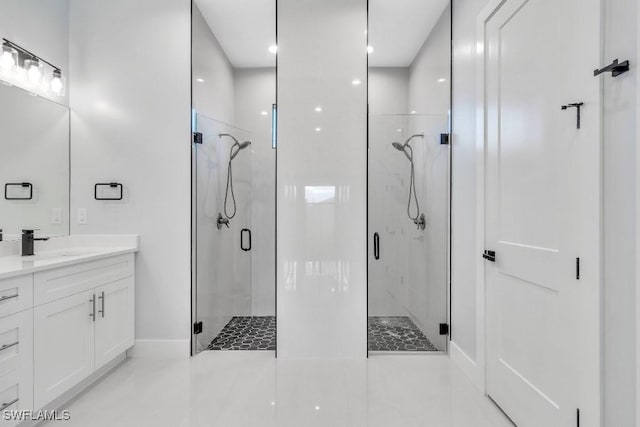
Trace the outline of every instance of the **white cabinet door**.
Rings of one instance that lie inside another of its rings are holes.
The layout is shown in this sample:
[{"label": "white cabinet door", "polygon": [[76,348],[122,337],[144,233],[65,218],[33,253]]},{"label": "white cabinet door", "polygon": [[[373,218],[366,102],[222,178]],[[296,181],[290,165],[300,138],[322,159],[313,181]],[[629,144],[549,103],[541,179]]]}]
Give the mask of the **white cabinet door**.
[{"label": "white cabinet door", "polygon": [[95,369],[99,368],[129,348],[134,345],[134,278],[130,277],[96,288],[95,291],[97,308],[96,309],[95,340]]},{"label": "white cabinet door", "polygon": [[[27,310],[4,318],[0,319],[0,414],[5,410],[33,410],[33,310]],[[1,421],[0,426],[17,425],[17,421]]]},{"label": "white cabinet door", "polygon": [[93,289],[52,302],[34,309],[34,398],[35,408],[41,408],[81,381],[94,371],[94,324],[97,308]]}]

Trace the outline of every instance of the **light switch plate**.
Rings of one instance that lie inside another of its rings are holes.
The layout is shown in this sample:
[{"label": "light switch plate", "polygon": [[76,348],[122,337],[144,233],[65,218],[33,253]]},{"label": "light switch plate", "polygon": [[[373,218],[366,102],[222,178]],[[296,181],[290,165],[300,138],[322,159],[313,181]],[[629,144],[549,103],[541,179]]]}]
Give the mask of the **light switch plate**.
[{"label": "light switch plate", "polygon": [[87,224],[88,220],[87,215],[87,209],[85,208],[79,208],[77,211],[77,223],[80,224]]},{"label": "light switch plate", "polygon": [[52,208],[51,215],[51,224],[61,224],[62,222],[62,208]]}]

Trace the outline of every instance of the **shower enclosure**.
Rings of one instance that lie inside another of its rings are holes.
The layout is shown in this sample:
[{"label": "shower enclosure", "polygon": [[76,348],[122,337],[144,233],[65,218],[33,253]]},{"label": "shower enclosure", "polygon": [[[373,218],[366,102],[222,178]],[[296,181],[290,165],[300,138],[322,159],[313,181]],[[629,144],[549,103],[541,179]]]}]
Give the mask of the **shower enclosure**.
[{"label": "shower enclosure", "polygon": [[449,141],[450,126],[451,32],[451,6],[449,0],[432,0],[401,5],[383,0],[370,0],[368,38],[369,49],[368,88],[369,112],[368,157],[368,348],[370,352],[386,351],[405,352],[447,352],[449,332],[448,309],[449,275],[450,172],[451,156]]},{"label": "shower enclosure", "polygon": [[[195,0],[192,9],[192,134],[192,355],[207,350],[275,350],[275,153],[272,135],[272,121],[275,99],[275,55],[268,48],[275,43],[275,1],[253,0],[240,3],[218,0]],[[234,22],[240,14],[254,23],[250,30]]]},{"label": "shower enclosure", "polygon": [[448,115],[370,115],[369,164],[369,230],[371,235],[369,257],[369,350],[374,351],[446,351],[446,335],[440,335],[440,324],[447,324],[447,310],[449,179],[449,146],[442,143],[448,131]]}]

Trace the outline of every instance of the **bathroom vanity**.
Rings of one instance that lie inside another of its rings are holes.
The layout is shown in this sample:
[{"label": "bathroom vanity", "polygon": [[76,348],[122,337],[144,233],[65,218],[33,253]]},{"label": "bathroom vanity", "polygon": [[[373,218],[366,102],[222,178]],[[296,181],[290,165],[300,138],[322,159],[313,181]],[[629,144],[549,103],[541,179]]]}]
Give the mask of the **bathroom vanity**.
[{"label": "bathroom vanity", "polygon": [[138,248],[138,236],[69,236],[52,239],[48,242],[37,243],[35,255],[23,257],[19,253],[19,242],[3,242],[0,246],[0,410],[35,410],[56,408],[124,358],[127,350],[134,345],[135,252]]}]

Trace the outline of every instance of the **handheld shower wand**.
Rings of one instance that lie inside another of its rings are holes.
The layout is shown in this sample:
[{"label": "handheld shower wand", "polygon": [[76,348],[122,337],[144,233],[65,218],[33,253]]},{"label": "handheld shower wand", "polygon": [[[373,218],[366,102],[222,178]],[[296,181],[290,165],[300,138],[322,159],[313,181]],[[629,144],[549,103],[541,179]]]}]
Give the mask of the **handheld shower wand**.
[{"label": "handheld shower wand", "polygon": [[[251,145],[250,141],[239,142],[233,135],[225,133],[220,133],[218,138],[222,138],[223,136],[230,137],[234,142],[230,149],[226,185],[223,211],[224,209],[225,218],[220,215],[218,216],[218,228],[221,228],[221,222],[228,227],[229,220],[235,216],[237,211],[237,206],[233,186],[232,162],[239,152]],[[230,192],[233,205],[233,210],[230,215],[227,208],[228,196]]]},{"label": "handheld shower wand", "polygon": [[[392,142],[392,146],[397,150],[403,152],[410,162],[411,166],[410,171],[410,177],[409,194],[407,208],[407,215],[419,229],[424,230],[426,226],[424,214],[421,214],[416,190],[415,179],[415,168],[413,160],[413,149],[409,144],[411,140],[417,137],[423,138],[424,134],[415,134],[411,136],[402,144],[398,142]],[[412,197],[415,202],[416,211],[415,217],[411,213],[411,209]]]}]

